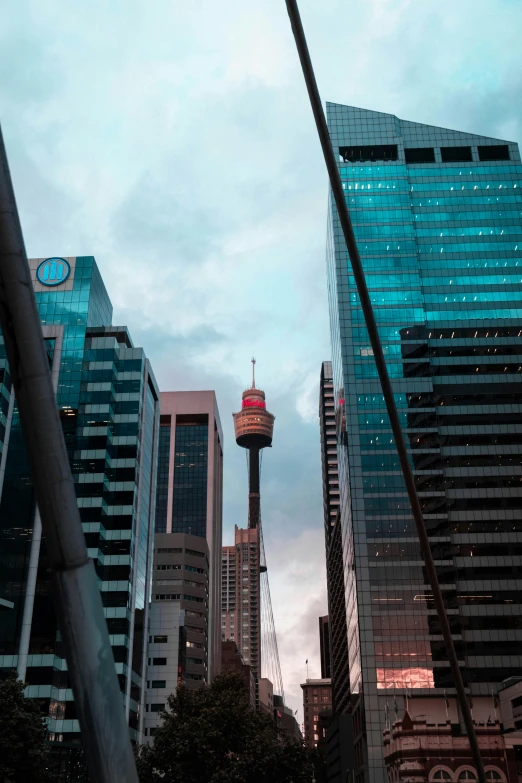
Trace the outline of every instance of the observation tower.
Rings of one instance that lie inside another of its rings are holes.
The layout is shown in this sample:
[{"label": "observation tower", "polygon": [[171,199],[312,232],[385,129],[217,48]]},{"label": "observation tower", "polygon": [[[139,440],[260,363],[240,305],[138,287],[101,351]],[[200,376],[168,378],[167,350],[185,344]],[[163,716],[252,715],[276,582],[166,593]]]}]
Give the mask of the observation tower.
[{"label": "observation tower", "polygon": [[[227,547],[226,563],[233,562],[233,568],[225,573],[223,627],[230,632],[235,620],[235,639],[245,663],[249,664],[256,679],[267,678],[273,685],[275,694],[279,694],[284,704],[284,693],[267,571],[260,506],[260,451],[272,445],[273,428],[275,417],[266,410],[265,393],[255,386],[255,359],[252,359],[252,387],[243,392],[241,412],[233,414],[237,445],[247,450],[249,485],[248,528],[240,529],[235,527],[235,547]],[[239,611],[241,611],[241,624],[239,620]],[[256,700],[260,698],[259,691]]]},{"label": "observation tower", "polygon": [[265,392],[255,387],[255,366],[256,360],[252,358],[252,386],[242,393],[242,408],[240,412],[233,414],[236,439],[238,445],[248,450],[249,496],[248,528],[258,528],[260,523],[260,452],[262,448],[271,447],[275,417],[266,410]]}]

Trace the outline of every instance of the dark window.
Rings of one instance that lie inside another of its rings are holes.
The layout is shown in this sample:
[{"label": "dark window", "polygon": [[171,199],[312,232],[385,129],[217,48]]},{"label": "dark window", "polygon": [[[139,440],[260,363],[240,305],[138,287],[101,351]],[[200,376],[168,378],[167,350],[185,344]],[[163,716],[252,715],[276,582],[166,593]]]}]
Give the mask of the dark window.
[{"label": "dark window", "polygon": [[410,149],[405,149],[405,157],[406,163],[412,164],[419,163],[430,163],[435,162],[435,156],[433,148],[414,148]]},{"label": "dark window", "polygon": [[207,494],[208,462],[208,423],[180,423],[178,417],[175,436],[175,458],[172,517],[172,532],[182,532],[206,538]]},{"label": "dark window", "polygon": [[156,688],[166,688],[166,680],[152,680],[151,682],[151,686],[149,687]]},{"label": "dark window", "polygon": [[169,553],[174,554],[172,553],[179,554],[183,552],[182,548],[157,548],[155,553]]},{"label": "dark window", "polygon": [[522,696],[520,696],[512,700],[512,707],[515,708],[516,708],[522,705]]},{"label": "dark window", "polygon": [[168,425],[163,424],[160,426],[157,469],[157,483],[156,500],[155,523],[155,533],[166,533],[167,525],[168,484],[169,476],[169,462],[171,431],[170,421]]},{"label": "dark window", "polygon": [[153,638],[153,642],[158,643],[165,643],[168,641],[168,637],[165,635],[155,635]]},{"label": "dark window", "polygon": [[205,557],[205,553],[190,549],[186,548],[188,549],[185,549],[185,553],[188,555],[200,557]]},{"label": "dark window", "polygon": [[152,665],[160,666],[164,666],[167,665],[167,659],[163,657],[154,657],[156,658],[152,658]]},{"label": "dark window", "polygon": [[493,146],[478,146],[478,152],[480,161],[510,160],[509,148],[508,145],[495,145]]},{"label": "dark window", "polygon": [[443,162],[468,162],[472,161],[471,147],[467,146],[461,147],[441,147],[441,156]]},{"label": "dark window", "polygon": [[162,703],[153,703],[151,704],[150,705],[150,712],[159,712],[164,710],[164,704]]},{"label": "dark window", "polygon": [[397,145],[350,145],[339,149],[340,154],[344,162],[365,161],[394,161],[398,159],[398,150]]}]

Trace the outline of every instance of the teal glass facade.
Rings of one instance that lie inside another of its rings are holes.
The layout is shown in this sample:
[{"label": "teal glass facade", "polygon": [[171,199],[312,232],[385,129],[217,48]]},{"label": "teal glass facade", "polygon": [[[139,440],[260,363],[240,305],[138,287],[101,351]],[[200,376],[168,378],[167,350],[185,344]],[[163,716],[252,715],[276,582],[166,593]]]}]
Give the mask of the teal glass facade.
[{"label": "teal glass facade", "polygon": [[[462,669],[472,696],[489,696],[504,679],[521,671],[522,613],[522,169],[517,144],[400,120],[394,116],[328,103],[328,122],[381,336]],[[406,694],[430,696],[454,693],[447,658],[417,542],[409,505],[335,206],[331,204],[328,234],[328,282],[330,309],[351,691],[357,705],[354,718],[357,782],[386,780],[382,746],[383,718],[396,699],[402,706]]]},{"label": "teal glass facade", "polygon": [[[126,327],[111,326],[112,308],[94,257],[67,258],[72,272],[62,284],[45,289],[34,275],[39,260],[31,260],[36,296],[52,371],[57,376],[57,399],[69,453],[83,527],[90,556],[95,563],[132,740],[139,740],[143,706],[147,619],[151,573],[159,415],[159,391],[144,350],[134,347]],[[14,605],[0,615],[0,668],[16,668],[20,651],[22,618],[28,590],[28,569],[35,513],[35,500],[15,400],[11,400],[8,370],[2,343],[0,363],[3,367],[0,407],[7,445],[2,453],[3,485],[0,500],[0,596]],[[44,538],[41,544],[28,654],[27,695],[43,699],[48,709],[50,739],[65,746],[79,744],[79,726],[50,594]],[[9,422],[2,400],[10,400],[13,413]]]}]

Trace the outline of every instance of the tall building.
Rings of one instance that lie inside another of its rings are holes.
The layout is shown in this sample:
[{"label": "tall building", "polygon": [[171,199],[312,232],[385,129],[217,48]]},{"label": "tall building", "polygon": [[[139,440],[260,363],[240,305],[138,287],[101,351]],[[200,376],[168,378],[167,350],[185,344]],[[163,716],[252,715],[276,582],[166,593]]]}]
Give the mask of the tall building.
[{"label": "tall building", "polygon": [[329,629],[329,620],[328,615],[319,617],[320,653],[321,671],[321,678],[331,678],[330,646]]},{"label": "tall building", "polygon": [[235,526],[235,545],[222,548],[222,625],[221,630],[223,639],[235,641],[244,660],[251,667],[256,678],[261,676],[261,628],[260,587],[260,564],[259,527],[241,529]]},{"label": "tall building", "polygon": [[[521,167],[518,146],[511,142],[401,120],[392,115],[328,103],[328,123],[382,341],[465,683],[472,696],[491,694],[503,680],[521,671],[519,628],[522,619],[522,595],[517,577],[522,563],[522,500],[520,455],[522,443],[522,293]],[[331,204],[328,235],[328,275],[340,489],[340,520],[347,613],[350,689],[354,699],[356,783],[386,781],[382,739],[387,704],[394,692],[401,710],[407,693],[434,697],[454,693],[447,655],[426,576],[388,419],[336,209]]]},{"label": "tall building", "polygon": [[214,391],[162,392],[158,458],[158,474],[156,504],[156,540],[156,548],[180,548],[175,535],[169,545],[163,535],[184,534],[205,539],[208,546],[209,567],[208,580],[208,676],[209,682],[220,670],[221,642],[220,618],[221,614],[222,488],[223,484],[223,438],[216,398]]},{"label": "tall building", "polygon": [[[267,570],[261,560],[262,541],[260,499],[260,453],[262,449],[271,446],[275,417],[266,410],[265,392],[255,387],[255,359],[252,359],[253,369],[252,386],[243,392],[241,411],[233,415],[236,439],[237,444],[248,451],[249,498],[248,513],[248,529],[235,529],[235,547],[236,597],[235,601],[236,621],[235,627],[236,641],[246,663],[250,665],[256,678],[261,678],[261,569]],[[232,624],[231,609],[227,609],[222,619],[225,632]],[[231,587],[231,582],[227,582],[227,602]],[[226,557],[231,558],[230,548],[227,548]]]},{"label": "tall building", "polygon": [[[32,277],[74,480],[89,555],[95,563],[125,709],[133,741],[141,739],[145,694],[144,687],[156,474],[156,458],[159,423],[159,393],[150,365],[141,348],[134,348],[126,326],[111,326],[112,306],[93,256],[30,260]],[[78,747],[80,731],[50,590],[46,547],[38,514],[18,412],[2,340],[0,401],[2,434],[0,518],[0,595],[13,606],[0,614],[0,668],[15,669],[28,683],[25,695],[43,700],[51,739],[61,748]]]},{"label": "tall building", "polygon": [[307,679],[305,683],[301,684],[303,691],[304,733],[304,737],[305,745],[310,748],[317,748],[320,740],[319,727],[319,716],[322,711],[331,709],[332,703],[332,691],[330,679]]},{"label": "tall building", "polygon": [[145,741],[150,742],[161,719],[159,715],[166,707],[168,696],[176,691],[178,685],[182,683],[189,688],[197,688],[208,681],[209,616],[208,603],[209,549],[205,538],[184,533],[159,533],[154,536],[154,559],[150,611],[147,676],[147,695],[145,709]]},{"label": "tall building", "polygon": [[[335,715],[345,714],[349,710],[350,700],[350,686],[348,660],[348,639],[341,527],[339,509],[339,481],[337,447],[337,432],[332,363],[327,361],[322,363],[320,379],[319,417],[320,427],[325,540],[328,607],[329,664],[327,672],[326,661],[323,668],[323,636],[321,632],[321,655],[322,677],[332,677],[332,691],[333,711]],[[345,430],[345,422],[339,419],[339,431]]]}]

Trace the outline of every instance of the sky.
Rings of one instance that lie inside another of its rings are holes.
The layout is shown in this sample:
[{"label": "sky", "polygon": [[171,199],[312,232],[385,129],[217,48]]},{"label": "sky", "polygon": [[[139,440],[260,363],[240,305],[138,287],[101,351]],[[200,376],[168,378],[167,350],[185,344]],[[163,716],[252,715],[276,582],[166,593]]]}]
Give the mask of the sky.
[{"label": "sky", "polygon": [[[89,4],[64,0],[19,0],[4,5],[0,30],[0,116],[29,257],[95,255],[114,307],[114,323],[128,325],[136,345],[144,346],[162,390],[215,389],[224,431],[224,544],[233,543],[233,527],[247,524],[247,479],[245,453],[234,442],[231,412],[239,410],[242,390],[250,384],[250,356],[257,356],[257,382],[266,392],[268,409],[276,416],[273,448],[264,452],[262,471],[262,514],[273,604],[287,704],[298,710],[302,702],[300,684],[307,676],[320,677],[318,617],[327,613],[317,389],[321,362],[331,357],[325,266],[327,178],[283,0],[189,0],[90,0]],[[522,142],[522,2],[510,0],[301,0],[300,7],[322,99],[395,114],[403,119]]]}]

